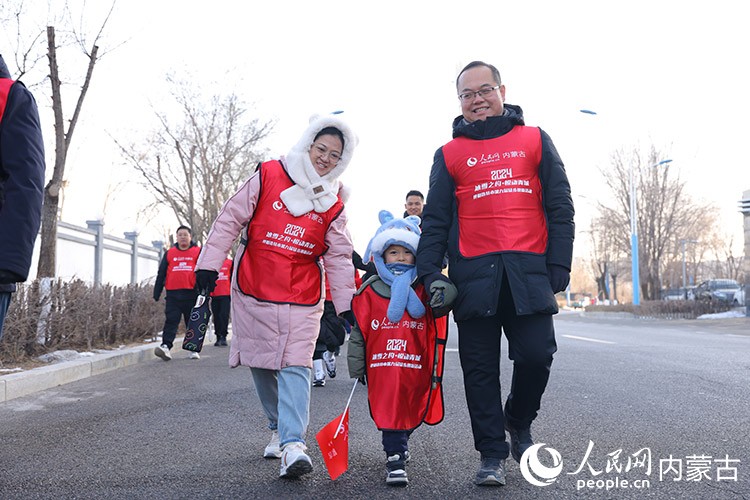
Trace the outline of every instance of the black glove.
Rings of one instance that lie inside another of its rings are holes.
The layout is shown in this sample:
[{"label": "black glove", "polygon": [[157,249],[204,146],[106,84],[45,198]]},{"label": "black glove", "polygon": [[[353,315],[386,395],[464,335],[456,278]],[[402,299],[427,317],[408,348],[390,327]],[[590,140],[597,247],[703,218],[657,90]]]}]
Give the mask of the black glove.
[{"label": "black glove", "polygon": [[352,327],[355,325],[355,317],[352,311],[348,310],[343,312],[338,316],[343,319]]},{"label": "black glove", "polygon": [[569,284],[570,278],[570,272],[565,267],[554,264],[547,264],[548,276],[553,293],[557,293],[565,290]]},{"label": "black glove", "polygon": [[366,375],[364,375],[358,378],[359,383],[366,387],[367,384]]},{"label": "black glove", "polygon": [[214,290],[216,286],[216,282],[218,278],[218,272],[210,270],[198,270],[195,272],[196,278],[196,282],[195,289],[200,293],[205,290],[208,295]]}]

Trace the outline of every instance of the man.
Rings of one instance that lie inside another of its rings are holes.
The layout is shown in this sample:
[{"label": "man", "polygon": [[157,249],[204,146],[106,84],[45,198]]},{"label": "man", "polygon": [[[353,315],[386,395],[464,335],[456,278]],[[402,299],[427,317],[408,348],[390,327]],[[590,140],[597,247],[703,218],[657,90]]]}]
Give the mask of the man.
[{"label": "man", "polygon": [[[195,289],[195,265],[201,250],[191,239],[192,235],[191,228],[181,224],[176,231],[176,244],[166,252],[161,260],[154,288],[154,300],[159,301],[162,290],[166,287],[165,321],[162,334],[162,344],[155,348],[155,355],[166,361],[172,360],[170,351],[174,342],[181,317],[187,327],[191,311],[195,304],[198,293]],[[193,359],[200,359],[200,355],[196,351],[189,356]]]},{"label": "man", "polygon": [[0,338],[2,338],[4,320],[17,282],[27,281],[35,242],[40,226],[45,172],[45,161],[43,140],[37,106],[33,96],[20,81],[13,81],[3,58],[0,54]]},{"label": "man", "polygon": [[214,291],[210,292],[211,302],[211,308],[216,338],[214,346],[218,347],[227,346],[228,327],[229,323],[231,306],[231,277],[233,269],[233,260],[230,258],[226,258],[219,271]]},{"label": "man", "polygon": [[411,215],[415,215],[421,218],[424,205],[424,195],[420,191],[416,190],[412,190],[407,193],[405,201],[405,210],[404,217]]},{"label": "man", "polygon": [[[505,88],[496,67],[478,60],[467,65],[458,75],[457,88],[462,114],[453,121],[453,140],[436,151],[430,177],[430,187],[423,217],[423,232],[417,255],[418,274],[436,302],[440,302],[448,278],[439,273],[446,248],[449,256],[449,276],[459,292],[453,309],[459,332],[459,351],[475,446],[481,455],[481,465],[474,481],[478,485],[505,485],[505,460],[510,452],[519,463],[523,452],[533,445],[530,427],[539,410],[556,347],[552,317],[558,310],[554,294],[565,289],[569,281],[574,233],[573,208],[569,183],[561,160],[549,136],[537,127],[525,127],[521,107],[505,104]],[[511,386],[504,410],[501,397],[499,360],[502,330],[506,334],[514,367]],[[510,448],[505,437],[506,429],[510,437]]]}]

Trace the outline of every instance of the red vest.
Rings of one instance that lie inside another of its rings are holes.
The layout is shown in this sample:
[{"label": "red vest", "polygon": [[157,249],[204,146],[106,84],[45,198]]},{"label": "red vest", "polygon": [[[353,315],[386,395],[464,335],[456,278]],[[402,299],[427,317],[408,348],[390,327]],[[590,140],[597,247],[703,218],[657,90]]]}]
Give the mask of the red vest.
[{"label": "red vest", "polygon": [[285,207],[280,198],[280,193],[294,184],[278,160],[263,163],[260,167],[261,189],[255,211],[247,230],[247,244],[240,258],[237,276],[238,287],[243,293],[263,301],[301,305],[316,305],[322,297],[322,269],[318,259],[326,252],[325,236],[331,223],[345,207],[340,199],[325,213],[310,212],[298,217],[293,216]]},{"label": "red vest", "polygon": [[[447,316],[435,320],[428,305],[425,317],[414,319],[406,312],[399,323],[391,323],[387,317],[389,299],[380,296],[369,286],[352,299],[352,307],[365,341],[367,386],[370,413],[379,430],[412,430],[424,422],[432,426],[442,421],[444,414],[442,387],[443,357],[447,335]],[[428,299],[422,285],[418,285],[416,292],[423,302],[427,303]]]},{"label": "red vest", "polygon": [[0,78],[0,121],[2,120],[11,86],[16,82],[12,79],[4,78]]},{"label": "red vest", "polygon": [[196,246],[192,246],[185,250],[180,250],[177,246],[173,246],[168,250],[167,255],[168,266],[166,276],[165,287],[167,290],[188,289],[193,289],[195,286],[195,265],[200,253],[200,247]]},{"label": "red vest", "polygon": [[210,295],[211,297],[222,296],[227,296],[231,295],[231,272],[233,263],[232,259],[226,258],[219,272],[214,291],[212,291]]},{"label": "red vest", "polygon": [[508,133],[497,138],[480,141],[459,137],[446,144],[442,149],[448,171],[455,183],[458,212],[459,244],[460,254],[465,257],[472,257],[499,252],[526,252],[540,254],[546,253],[548,235],[538,171],[542,154],[540,130],[534,127],[516,126]]}]

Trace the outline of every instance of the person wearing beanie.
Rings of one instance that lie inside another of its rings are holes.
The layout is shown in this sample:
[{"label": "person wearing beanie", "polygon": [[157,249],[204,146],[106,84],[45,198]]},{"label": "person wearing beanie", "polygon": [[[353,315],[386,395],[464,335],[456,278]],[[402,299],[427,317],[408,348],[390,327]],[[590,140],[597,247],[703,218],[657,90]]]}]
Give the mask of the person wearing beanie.
[{"label": "person wearing beanie", "polygon": [[233,336],[229,351],[229,365],[250,367],[257,394],[267,417],[271,440],[262,453],[265,458],[281,458],[279,477],[292,478],[311,472],[312,462],[306,451],[305,439],[309,421],[312,358],[324,308],[325,272],[331,288],[331,299],[337,315],[350,314],[351,300],[355,290],[351,238],[347,230],[347,216],[341,196],[342,186],[337,177],[349,166],[358,138],[339,114],[312,116],[306,131],[286,157],[261,163],[255,172],[223,206],[211,228],[196,266],[196,281],[199,288],[213,289],[220,269],[235,240],[240,236],[231,283],[231,309]]},{"label": "person wearing beanie", "polygon": [[396,220],[389,211],[380,211],[379,218],[381,225],[367,247],[364,257],[366,261],[374,263],[378,273],[363,284],[351,302],[355,320],[350,336],[347,359],[350,377],[359,379],[367,384],[371,417],[382,434],[382,442],[386,457],[386,485],[403,486],[409,482],[405,466],[409,458],[408,441],[412,432],[421,424],[435,425],[443,419],[442,374],[442,362],[447,332],[447,314],[456,295],[455,290],[447,286],[439,309],[433,309],[423,286],[416,281],[415,255],[420,236],[420,217],[414,216]]}]

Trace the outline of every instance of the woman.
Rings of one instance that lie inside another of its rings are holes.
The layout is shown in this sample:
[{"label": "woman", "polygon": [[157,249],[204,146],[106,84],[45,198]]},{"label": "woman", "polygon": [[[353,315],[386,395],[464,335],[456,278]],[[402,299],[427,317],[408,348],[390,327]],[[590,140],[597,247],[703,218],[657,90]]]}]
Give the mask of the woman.
[{"label": "woman", "polygon": [[197,287],[210,289],[233,242],[242,233],[232,283],[231,310],[233,330],[229,361],[231,367],[242,365],[251,367],[256,390],[269,421],[273,437],[263,453],[266,458],[281,458],[280,477],[296,477],[312,471],[311,460],[305,452],[305,439],[309,418],[312,357],[324,307],[324,281],[321,260],[329,280],[334,306],[339,315],[349,311],[354,289],[351,239],[346,228],[347,218],[339,192],[341,185],[337,179],[348,165],[358,140],[347,124],[337,114],[313,117],[306,132],[285,158],[265,162],[224,205],[209,233],[196,267]]}]

